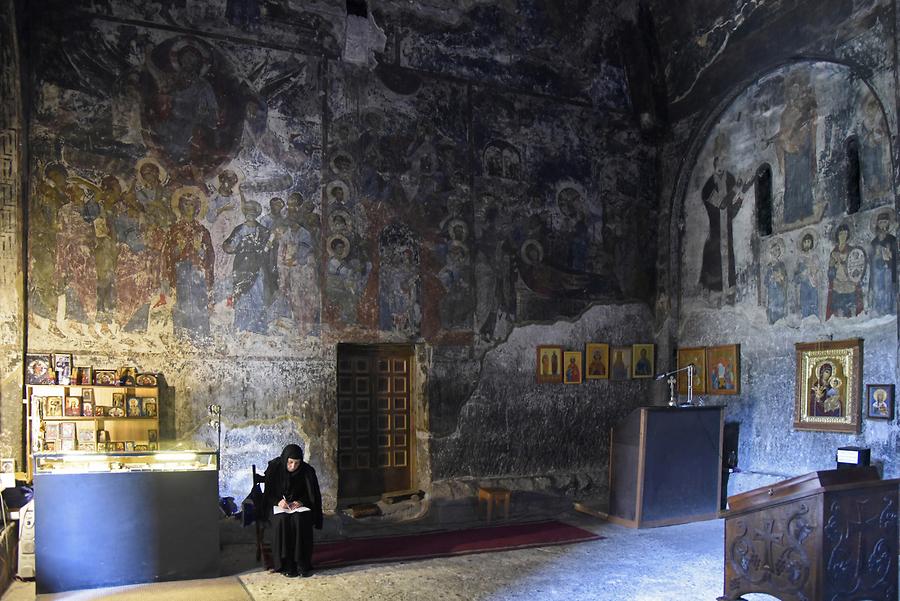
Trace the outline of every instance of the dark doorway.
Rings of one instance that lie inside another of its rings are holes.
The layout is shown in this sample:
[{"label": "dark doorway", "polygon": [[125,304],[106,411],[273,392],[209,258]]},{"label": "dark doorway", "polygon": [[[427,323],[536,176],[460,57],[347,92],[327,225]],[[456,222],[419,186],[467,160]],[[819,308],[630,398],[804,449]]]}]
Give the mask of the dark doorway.
[{"label": "dark doorway", "polygon": [[411,477],[414,460],[411,430],[412,347],[405,345],[360,345],[340,344],[338,348],[337,390],[339,439],[338,443],[339,503],[343,505],[377,498],[386,493],[411,490]]}]

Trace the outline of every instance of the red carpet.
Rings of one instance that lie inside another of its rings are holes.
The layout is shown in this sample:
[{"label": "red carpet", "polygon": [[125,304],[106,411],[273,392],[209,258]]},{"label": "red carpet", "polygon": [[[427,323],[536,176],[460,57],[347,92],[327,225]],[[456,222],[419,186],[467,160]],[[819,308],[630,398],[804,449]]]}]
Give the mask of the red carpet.
[{"label": "red carpet", "polygon": [[602,537],[586,530],[556,521],[546,521],[531,523],[521,523],[453,531],[445,531],[399,536],[359,539],[315,544],[313,563],[316,568],[333,567],[352,564],[417,559],[564,544],[596,540]]}]

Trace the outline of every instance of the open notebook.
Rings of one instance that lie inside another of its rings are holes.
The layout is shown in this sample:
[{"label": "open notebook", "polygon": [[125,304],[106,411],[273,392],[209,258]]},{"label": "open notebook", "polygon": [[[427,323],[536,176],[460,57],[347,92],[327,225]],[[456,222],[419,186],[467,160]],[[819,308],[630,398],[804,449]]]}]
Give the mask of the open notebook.
[{"label": "open notebook", "polygon": [[273,506],[273,514],[287,513],[288,514],[305,512],[310,510],[310,508],[305,506],[301,506],[297,508],[293,509],[284,509],[276,505],[277,506]]}]

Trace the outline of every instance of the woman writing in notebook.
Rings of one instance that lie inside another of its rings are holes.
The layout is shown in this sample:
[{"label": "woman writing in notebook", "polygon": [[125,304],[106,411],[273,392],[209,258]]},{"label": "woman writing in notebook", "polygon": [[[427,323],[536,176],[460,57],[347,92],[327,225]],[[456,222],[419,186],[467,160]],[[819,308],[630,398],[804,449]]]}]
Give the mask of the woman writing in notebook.
[{"label": "woman writing in notebook", "polygon": [[321,495],[314,468],[303,461],[303,450],[297,444],[288,444],[280,455],[269,462],[265,472],[265,506],[271,508],[272,551],[273,569],[291,577],[301,574],[305,577],[312,574],[313,527],[321,530],[323,522]]}]

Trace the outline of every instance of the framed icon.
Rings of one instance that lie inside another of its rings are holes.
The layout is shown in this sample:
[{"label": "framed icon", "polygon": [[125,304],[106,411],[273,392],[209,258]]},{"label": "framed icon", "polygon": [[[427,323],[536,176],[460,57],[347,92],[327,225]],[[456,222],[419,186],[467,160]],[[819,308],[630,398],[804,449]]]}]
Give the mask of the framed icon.
[{"label": "framed icon", "polygon": [[609,375],[609,345],[602,343],[587,343],[585,351],[585,357],[586,363],[585,376],[587,380],[600,379],[608,379]]},{"label": "framed icon", "polygon": [[[693,365],[692,389],[694,394],[702,394],[706,392],[705,384],[706,380],[705,376],[706,372],[706,355],[704,347],[680,348],[676,353],[676,369],[680,370],[689,366]],[[688,370],[685,369],[677,374],[678,394],[687,394],[688,390]]]},{"label": "framed icon", "polygon": [[733,344],[706,348],[706,385],[708,394],[740,394],[740,345]]},{"label": "framed icon", "polygon": [[68,353],[53,353],[53,360],[54,370],[56,373],[56,383],[60,385],[71,385],[72,369],[72,355]]},{"label": "framed icon", "polygon": [[632,347],[632,378],[636,379],[649,378],[654,377],[655,365],[655,344],[634,344]]},{"label": "framed icon", "polygon": [[94,384],[100,386],[113,386],[118,384],[115,370],[95,370],[94,375]]},{"label": "framed icon", "polygon": [[582,371],[583,373],[583,354],[579,351],[564,351],[563,356],[564,371],[563,374],[563,382],[566,384],[581,384],[583,380]]},{"label": "framed icon", "polygon": [[610,379],[615,380],[628,380],[631,374],[632,350],[632,346],[616,346],[611,349],[610,354]]},{"label": "framed icon", "polygon": [[839,340],[795,344],[796,362],[796,383],[794,420],[793,427],[798,430],[806,430],[856,433],[860,432],[862,355],[862,339]]},{"label": "framed icon", "polygon": [[868,384],[866,387],[867,418],[871,419],[892,420],[895,412],[894,393],[894,384]]},{"label": "framed icon", "polygon": [[563,376],[563,352],[560,346],[541,345],[537,347],[536,363],[536,377],[537,383],[558,383],[562,382]]},{"label": "framed icon", "polygon": [[25,384],[34,385],[43,385],[55,383],[55,377],[52,366],[50,354],[27,354],[26,359]]}]

